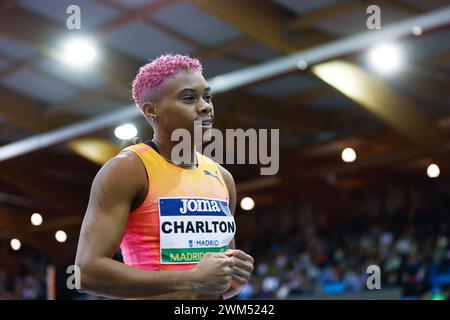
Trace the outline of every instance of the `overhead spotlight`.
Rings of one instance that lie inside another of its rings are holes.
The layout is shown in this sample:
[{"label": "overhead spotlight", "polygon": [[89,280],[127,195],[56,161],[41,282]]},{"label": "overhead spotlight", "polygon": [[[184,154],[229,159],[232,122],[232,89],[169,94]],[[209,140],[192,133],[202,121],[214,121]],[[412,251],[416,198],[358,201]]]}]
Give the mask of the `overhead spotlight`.
[{"label": "overhead spotlight", "polygon": [[32,225],[37,226],[41,225],[43,221],[43,216],[38,213],[33,213],[31,217],[31,221]]},{"label": "overhead spotlight", "polygon": [[21,244],[20,240],[14,238],[14,239],[11,240],[10,243],[11,248],[15,251],[17,251],[21,248]]},{"label": "overhead spotlight", "polygon": [[351,162],[355,161],[356,157],[356,152],[351,148],[346,148],[342,151],[341,156],[342,160],[345,162]]},{"label": "overhead spotlight", "polygon": [[438,165],[434,164],[430,164],[427,168],[427,174],[429,178],[437,178],[440,174],[440,169]]},{"label": "overhead spotlight", "polygon": [[301,60],[297,63],[297,67],[301,70],[306,70],[308,66],[307,62],[303,60]]},{"label": "overhead spotlight", "polygon": [[95,59],[96,55],[96,50],[94,44],[89,39],[85,38],[73,38],[66,41],[63,46],[62,56],[62,60],[66,63],[72,66],[77,67],[82,67],[87,65],[91,63]]},{"label": "overhead spotlight", "polygon": [[422,28],[419,26],[414,26],[411,31],[412,31],[412,34],[416,36],[420,36],[423,32]]},{"label": "overhead spotlight", "polygon": [[128,123],[120,126],[116,128],[114,132],[116,137],[122,140],[129,140],[137,136],[137,131],[136,127],[132,124]]},{"label": "overhead spotlight", "polygon": [[369,60],[372,66],[377,70],[382,73],[388,74],[399,70],[402,64],[402,59],[403,59],[401,51],[397,45],[391,44],[384,44],[379,46],[372,49],[369,53]]},{"label": "overhead spotlight", "polygon": [[67,235],[64,231],[60,230],[59,230],[55,233],[55,237],[58,242],[62,243],[66,241],[67,239]]},{"label": "overhead spotlight", "polygon": [[253,209],[255,205],[254,200],[250,197],[245,197],[241,200],[240,205],[243,210],[248,211]]}]

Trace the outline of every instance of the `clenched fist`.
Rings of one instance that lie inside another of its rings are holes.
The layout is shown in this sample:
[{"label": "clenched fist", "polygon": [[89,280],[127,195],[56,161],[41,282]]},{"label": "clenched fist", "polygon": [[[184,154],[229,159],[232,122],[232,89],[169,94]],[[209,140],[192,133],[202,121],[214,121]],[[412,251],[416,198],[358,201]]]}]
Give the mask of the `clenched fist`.
[{"label": "clenched fist", "polygon": [[230,288],[234,273],[234,267],[236,259],[233,258],[223,253],[206,253],[196,266],[196,267],[191,270],[192,284],[194,290],[201,293],[214,294],[219,294],[225,292]]},{"label": "clenched fist", "polygon": [[231,287],[227,291],[223,293],[223,298],[226,299],[230,298],[239,293],[247,283],[249,280],[252,272],[254,268],[253,266],[254,260],[251,256],[240,250],[228,249],[224,254],[229,257],[231,257],[234,261],[232,279]]}]

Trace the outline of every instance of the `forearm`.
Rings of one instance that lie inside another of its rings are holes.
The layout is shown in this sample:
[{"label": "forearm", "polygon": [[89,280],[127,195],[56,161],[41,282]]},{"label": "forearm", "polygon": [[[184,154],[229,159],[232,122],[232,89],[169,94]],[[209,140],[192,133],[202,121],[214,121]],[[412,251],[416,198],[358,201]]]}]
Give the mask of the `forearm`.
[{"label": "forearm", "polygon": [[179,291],[194,290],[192,278],[192,271],[148,271],[134,268],[114,260],[107,257],[101,257],[80,266],[80,273],[82,290],[88,293],[113,298],[125,299],[130,298],[139,298],[165,294]]}]

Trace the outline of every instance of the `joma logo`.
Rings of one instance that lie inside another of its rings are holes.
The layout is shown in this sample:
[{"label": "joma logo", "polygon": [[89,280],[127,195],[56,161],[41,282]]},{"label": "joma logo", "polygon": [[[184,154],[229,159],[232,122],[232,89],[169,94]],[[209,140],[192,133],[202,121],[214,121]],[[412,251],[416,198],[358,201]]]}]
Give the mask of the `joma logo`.
[{"label": "joma logo", "polygon": [[210,211],[216,212],[220,212],[221,210],[217,202],[217,201],[212,200],[200,199],[191,200],[193,199],[181,199],[182,203],[182,208],[180,208],[180,213],[184,214],[188,212],[212,212]]}]

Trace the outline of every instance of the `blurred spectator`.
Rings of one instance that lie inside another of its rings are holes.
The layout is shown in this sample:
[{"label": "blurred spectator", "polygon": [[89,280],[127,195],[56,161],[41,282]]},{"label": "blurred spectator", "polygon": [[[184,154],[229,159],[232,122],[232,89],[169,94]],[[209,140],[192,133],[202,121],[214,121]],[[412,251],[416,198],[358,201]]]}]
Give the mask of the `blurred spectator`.
[{"label": "blurred spectator", "polygon": [[[273,239],[284,239],[268,251],[252,250],[251,254],[255,257],[255,271],[249,285],[249,289],[243,291],[237,299],[286,299],[317,294],[336,294],[367,291],[366,284],[367,277],[366,268],[373,263],[380,266],[382,274],[382,288],[401,288],[404,299],[450,299],[450,250],[448,221],[450,217],[448,208],[439,208],[447,213],[446,217],[439,221],[437,212],[416,212],[413,218],[404,216],[408,208],[400,208],[391,214],[384,215],[382,223],[369,219],[354,222],[350,224],[334,225],[321,214],[319,222],[327,221],[327,228],[308,228],[311,232],[302,234],[301,230],[297,228],[283,229],[284,234],[274,234]],[[259,287],[255,283],[262,283]]]}]

